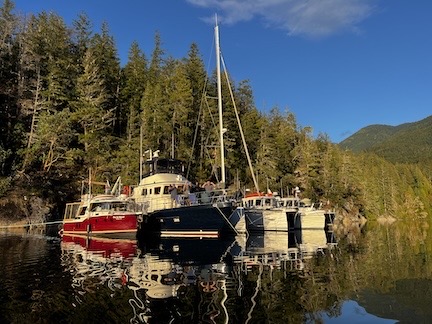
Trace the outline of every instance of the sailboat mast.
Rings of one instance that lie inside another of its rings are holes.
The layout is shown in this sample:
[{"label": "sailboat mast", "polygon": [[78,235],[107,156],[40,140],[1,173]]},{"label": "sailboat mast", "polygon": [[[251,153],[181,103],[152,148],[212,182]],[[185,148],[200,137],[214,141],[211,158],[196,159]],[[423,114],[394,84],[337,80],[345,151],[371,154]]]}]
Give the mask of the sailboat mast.
[{"label": "sailboat mast", "polygon": [[225,188],[226,179],[225,178],[225,167],[224,146],[224,142],[223,135],[225,131],[223,127],[222,108],[222,101],[221,80],[220,57],[219,31],[219,30],[216,18],[215,35],[215,44],[216,58],[217,80],[218,103],[219,117],[219,124],[220,142],[221,164],[221,183],[223,188]]},{"label": "sailboat mast", "polygon": [[140,152],[139,165],[140,163],[139,172],[139,179],[138,183],[139,185],[142,179],[143,173],[143,127],[141,123],[140,130]]}]

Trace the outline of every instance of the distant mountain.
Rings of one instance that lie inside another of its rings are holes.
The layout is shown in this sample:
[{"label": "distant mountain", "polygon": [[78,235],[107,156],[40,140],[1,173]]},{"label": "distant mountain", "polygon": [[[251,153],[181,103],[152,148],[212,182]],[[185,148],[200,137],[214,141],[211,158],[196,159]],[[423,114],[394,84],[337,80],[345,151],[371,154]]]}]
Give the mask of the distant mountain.
[{"label": "distant mountain", "polygon": [[379,125],[373,125],[365,127],[343,141],[339,143],[340,147],[356,152],[360,152],[364,151],[373,152],[393,162],[410,163],[428,162],[432,161],[432,115],[420,121],[402,124],[397,126]]}]

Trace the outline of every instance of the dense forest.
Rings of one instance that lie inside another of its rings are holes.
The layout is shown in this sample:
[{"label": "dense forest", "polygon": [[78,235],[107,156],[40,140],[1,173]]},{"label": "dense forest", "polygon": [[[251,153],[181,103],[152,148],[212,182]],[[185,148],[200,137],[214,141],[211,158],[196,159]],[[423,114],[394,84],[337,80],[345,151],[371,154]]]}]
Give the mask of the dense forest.
[{"label": "dense forest", "polygon": [[[34,217],[36,200],[50,210],[39,213],[59,218],[64,202],[79,196],[82,180],[88,177],[89,170],[101,181],[113,181],[120,175],[126,185],[138,183],[140,142],[145,149],[160,150],[160,155],[168,157],[173,155],[188,162],[188,179],[201,182],[211,177],[218,181],[218,144],[216,86],[214,73],[205,71],[198,45],[192,43],[184,58],[174,58],[164,51],[160,34],[155,33],[153,53],[145,54],[136,42],[131,43],[127,62],[121,67],[114,40],[105,22],[97,33],[85,13],[80,16],[68,27],[62,18],[54,13],[29,14],[24,17],[16,15],[13,1],[5,0],[0,10],[0,192],[3,218]],[[259,111],[254,103],[253,92],[247,80],[237,82],[229,80],[261,190],[270,189],[285,194],[293,187],[300,186],[303,195],[324,203],[328,202],[342,213],[361,214],[369,218],[381,216],[408,217],[426,217],[431,208],[432,188],[430,180],[417,165],[394,164],[372,154],[356,154],[341,150],[323,133],[314,139],[311,127],[301,127],[292,113],[275,107],[268,112]],[[232,188],[253,188],[252,181],[228,87],[222,85],[224,102],[225,152],[228,181]]]}]

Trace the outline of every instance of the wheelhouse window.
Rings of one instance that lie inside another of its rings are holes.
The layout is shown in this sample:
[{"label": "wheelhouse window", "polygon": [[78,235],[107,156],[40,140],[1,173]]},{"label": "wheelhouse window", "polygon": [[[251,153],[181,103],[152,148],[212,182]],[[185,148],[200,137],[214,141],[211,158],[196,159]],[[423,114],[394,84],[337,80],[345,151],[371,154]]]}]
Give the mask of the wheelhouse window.
[{"label": "wheelhouse window", "polygon": [[163,194],[169,194],[169,186],[164,186]]},{"label": "wheelhouse window", "polygon": [[147,195],[147,189],[146,188],[142,190],[142,194],[140,195],[145,196]]},{"label": "wheelhouse window", "polygon": [[265,206],[267,207],[271,207],[272,206],[272,202],[271,199],[265,199]]},{"label": "wheelhouse window", "polygon": [[91,205],[91,210],[92,212],[97,211],[95,212],[101,211],[105,211],[110,209],[110,204],[105,202],[101,203],[96,203]]},{"label": "wheelhouse window", "polygon": [[160,194],[161,190],[161,187],[155,187],[154,190],[154,194],[156,195]]},{"label": "wheelhouse window", "polygon": [[114,203],[112,204],[111,205],[111,209],[115,211],[127,211],[127,207],[126,203]]}]

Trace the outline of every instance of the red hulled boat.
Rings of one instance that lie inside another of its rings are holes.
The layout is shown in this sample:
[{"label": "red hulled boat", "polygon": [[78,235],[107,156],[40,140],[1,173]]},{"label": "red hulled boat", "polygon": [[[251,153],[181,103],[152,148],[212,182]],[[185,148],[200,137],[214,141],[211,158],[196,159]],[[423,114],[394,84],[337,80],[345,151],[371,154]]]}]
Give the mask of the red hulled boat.
[{"label": "red hulled boat", "polygon": [[129,198],[127,194],[122,194],[116,195],[112,194],[94,195],[89,194],[83,195],[81,201],[66,204],[62,233],[67,234],[110,236],[118,237],[136,235],[139,223],[142,219],[142,212],[139,211],[139,207]]}]

